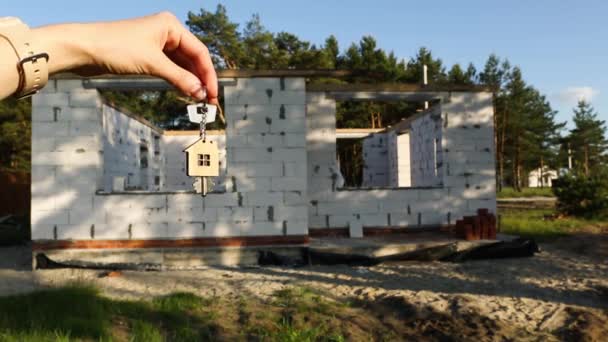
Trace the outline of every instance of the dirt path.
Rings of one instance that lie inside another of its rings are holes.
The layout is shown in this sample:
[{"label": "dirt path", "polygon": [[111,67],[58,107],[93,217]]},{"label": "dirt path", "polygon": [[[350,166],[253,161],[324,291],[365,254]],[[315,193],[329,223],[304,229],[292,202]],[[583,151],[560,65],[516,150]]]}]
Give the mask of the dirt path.
[{"label": "dirt path", "polygon": [[74,281],[92,282],[108,296],[122,298],[146,298],[178,291],[192,292],[204,296],[218,296],[238,298],[252,296],[265,300],[277,290],[292,286],[304,286],[316,289],[337,300],[354,300],[395,310],[406,317],[414,316],[429,324],[437,324],[437,329],[448,320],[457,321],[471,329],[497,330],[535,339],[553,339],[557,338],[599,340],[601,336],[608,336],[608,234],[571,236],[540,247],[544,250],[534,258],[478,261],[459,264],[438,262],[428,263],[413,262],[369,267],[323,266],[296,268],[213,268],[197,271],[138,272],[127,271],[117,278],[100,277],[101,271],[83,270],[49,270],[33,272],[20,270],[27,264],[23,248],[1,249],[0,261],[0,295],[28,292],[41,287],[57,286]]}]

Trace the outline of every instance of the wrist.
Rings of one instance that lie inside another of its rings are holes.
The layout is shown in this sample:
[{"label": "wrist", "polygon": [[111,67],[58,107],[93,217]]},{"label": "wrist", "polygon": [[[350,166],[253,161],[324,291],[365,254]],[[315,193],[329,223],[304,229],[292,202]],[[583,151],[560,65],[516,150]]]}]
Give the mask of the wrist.
[{"label": "wrist", "polygon": [[86,65],[90,64],[92,54],[87,42],[86,35],[84,28],[87,24],[61,24],[35,28],[31,30],[33,38],[40,50],[48,53],[49,57],[48,64],[49,74],[55,73],[68,70],[77,69]]}]

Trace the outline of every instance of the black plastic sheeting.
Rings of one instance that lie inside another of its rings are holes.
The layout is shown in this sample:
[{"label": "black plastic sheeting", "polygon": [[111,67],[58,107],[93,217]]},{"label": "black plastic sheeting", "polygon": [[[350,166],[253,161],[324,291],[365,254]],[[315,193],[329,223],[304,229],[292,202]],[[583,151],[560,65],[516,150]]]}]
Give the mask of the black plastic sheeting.
[{"label": "black plastic sheeting", "polygon": [[[332,253],[309,249],[306,261],[308,265],[340,265],[363,266],[371,266],[388,262],[411,261],[432,261],[463,262],[471,260],[476,260],[510,258],[531,257],[536,253],[540,252],[540,248],[534,240],[528,239],[516,239],[512,241],[504,241],[488,244],[462,251],[457,251],[457,244],[450,244],[418,250],[406,253],[377,257],[363,255],[353,254]],[[258,261],[260,265],[293,266],[300,266],[301,264],[296,262],[292,259],[282,257],[272,252],[260,252]]]},{"label": "black plastic sheeting", "polygon": [[83,269],[106,270],[123,270],[146,271],[162,271],[163,269],[162,265],[158,264],[149,264],[143,263],[139,264],[131,263],[107,263],[103,264],[81,261],[57,262],[50,259],[49,257],[42,253],[35,254],[36,262],[36,269],[60,269],[64,268]]}]

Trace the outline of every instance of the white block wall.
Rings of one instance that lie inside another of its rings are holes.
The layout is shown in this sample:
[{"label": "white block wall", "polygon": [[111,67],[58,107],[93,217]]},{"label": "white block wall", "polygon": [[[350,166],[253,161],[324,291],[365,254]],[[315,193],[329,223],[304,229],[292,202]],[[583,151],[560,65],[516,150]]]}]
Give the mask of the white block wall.
[{"label": "white block wall", "polygon": [[89,217],[94,210],[93,204],[95,191],[103,188],[103,148],[101,124],[102,120],[101,102],[96,90],[86,90],[82,88],[82,81],[51,81],[42,92],[32,98],[32,142],[31,227],[33,240],[60,238],[72,230],[74,225],[80,224],[84,217]]},{"label": "white block wall", "polygon": [[[162,191],[193,191],[193,178],[186,175],[186,161],[184,149],[199,139],[199,134],[191,135],[162,135],[162,149],[164,152],[164,163],[163,167],[164,173],[163,186]],[[217,144],[219,150],[220,170],[220,176],[215,178],[215,191],[224,191],[226,179],[226,139],[225,135],[214,135],[208,134],[207,138]]]},{"label": "white block wall", "polygon": [[227,119],[226,138],[227,170],[227,192],[235,194],[238,199],[238,205],[229,205],[218,215],[239,226],[243,235],[304,235],[308,233],[308,211],[306,203],[307,179],[306,168],[307,168],[305,111],[306,95],[304,78],[251,78],[238,80],[235,86],[225,86],[225,111]]},{"label": "white block wall", "polygon": [[363,153],[364,163],[362,187],[425,187],[442,186],[443,170],[441,142],[441,117],[439,107],[437,106],[423,113],[410,122],[408,132],[399,135],[394,131],[372,134],[363,140]]},{"label": "white block wall", "polygon": [[[113,178],[122,176],[126,180],[125,189],[159,191],[163,188],[162,179],[164,159],[160,141],[161,131],[141,121],[129,116],[110,106],[102,105],[102,123],[104,179],[104,191],[109,192],[113,191]],[[142,158],[147,160],[147,168],[145,163]]]},{"label": "white block wall", "polygon": [[[169,194],[140,193],[120,194],[102,192],[113,176],[137,172],[140,167],[140,142],[154,138],[156,132],[140,122],[102,104],[97,91],[82,89],[82,81],[56,80],[34,99],[33,126],[32,236],[34,240],[72,239],[81,240],[108,239],[155,239],[209,237],[306,235],[308,231],[307,185],[306,170],[305,79],[260,78],[256,79],[239,79],[236,84],[225,88],[225,99],[228,122],[225,140],[217,136],[220,150],[227,150],[224,168],[226,193],[210,193],[204,198],[198,194],[179,193]],[[165,137],[148,147],[149,156],[159,155],[158,164],[149,163],[151,169],[161,175],[166,166],[169,189],[184,187],[182,149],[196,137]]]},{"label": "white block wall", "polygon": [[444,127],[442,141],[444,172],[444,187],[450,192],[445,204],[447,210],[458,212],[462,215],[472,215],[480,208],[486,208],[496,214],[495,154],[493,135],[493,117],[492,94],[484,92],[470,93],[450,93],[442,105],[442,123]]},{"label": "white block wall", "polygon": [[412,186],[420,187],[433,186],[441,186],[443,173],[443,156],[441,147],[442,133],[440,106],[434,106],[424,115],[422,115],[411,122],[410,127],[410,139],[411,173],[411,182]]},{"label": "white block wall", "polygon": [[411,172],[410,149],[410,138],[409,140],[410,132],[398,134],[394,131],[392,131],[387,134],[388,146],[388,161],[389,183],[389,187],[411,187]]},{"label": "white block wall", "polygon": [[411,188],[337,191],[331,187],[331,176],[319,173],[329,168],[335,157],[335,101],[323,94],[307,94],[308,136],[309,179],[309,228],[350,228],[351,236],[362,228],[391,227],[407,227],[412,228],[452,224],[462,216],[475,214],[478,208],[486,208],[495,213],[496,208],[494,178],[494,159],[491,93],[468,93],[436,94],[443,102],[432,109],[428,115],[424,115],[412,122],[410,135],[403,135],[403,145],[408,139],[415,148],[410,151],[413,166],[415,157],[413,152],[422,153],[415,161],[421,170],[416,181],[412,172]]},{"label": "white block wall", "polygon": [[324,93],[307,93],[306,118],[306,148],[308,163],[307,169],[308,189],[308,198],[311,200],[317,200],[327,198],[337,189],[337,183],[338,179],[337,174],[339,170],[336,159],[336,104],[333,99],[326,97]]},{"label": "white block wall", "polygon": [[377,133],[370,135],[363,140],[362,148],[363,152],[363,166],[362,187],[386,187],[390,185],[389,172],[389,139],[386,133]]},{"label": "white block wall", "polygon": [[[112,137],[108,124],[104,126],[103,108],[97,91],[83,89],[81,80],[54,80],[32,100],[32,236],[33,240],[58,239],[142,239],[282,235],[306,235],[309,228],[348,227],[359,235],[362,228],[396,226],[412,228],[448,224],[465,215],[473,214],[480,208],[496,209],[495,195],[492,97],[490,93],[438,93],[442,103],[436,108],[439,118],[420,122],[420,129],[442,129],[439,146],[442,166],[438,169],[444,183],[428,188],[340,191],[336,186],[335,101],[322,93],[306,94],[304,78],[255,78],[237,80],[236,84],[225,87],[226,115],[228,119],[226,134],[226,193],[210,193],[205,199],[199,195],[183,193],[163,194],[102,194],[97,191],[103,190],[106,147],[123,133],[137,139],[142,137],[127,129]],[[124,155],[108,148],[107,154]],[[127,153],[127,161],[138,156]],[[161,151],[168,146],[164,141]]]}]

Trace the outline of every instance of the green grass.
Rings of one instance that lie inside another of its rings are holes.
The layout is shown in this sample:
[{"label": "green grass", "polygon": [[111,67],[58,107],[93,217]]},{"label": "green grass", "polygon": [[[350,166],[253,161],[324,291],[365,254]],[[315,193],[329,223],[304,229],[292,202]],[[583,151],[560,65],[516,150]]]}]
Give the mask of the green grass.
[{"label": "green grass", "polygon": [[121,335],[130,341],[162,341],[167,340],[196,341],[205,340],[213,330],[214,324],[208,320],[208,315],[192,315],[193,306],[204,303],[198,297],[182,294],[175,294],[150,301],[128,301],[112,300],[101,296],[92,286],[74,285],[63,288],[40,291],[25,295],[6,297],[0,297],[0,341],[51,341],[96,340],[102,341],[120,339]]},{"label": "green grass", "polygon": [[497,198],[518,198],[541,197],[554,197],[551,188],[547,187],[541,188],[522,188],[521,192],[516,191],[513,187],[503,187],[501,191],[497,193]]},{"label": "green grass", "polygon": [[547,209],[527,210],[505,209],[498,212],[501,216],[501,233],[518,235],[524,237],[540,239],[549,239],[575,233],[599,231],[600,228],[608,226],[608,219],[588,219],[569,217],[559,218],[555,218],[553,210]]},{"label": "green grass", "polygon": [[[204,298],[188,293],[178,293],[143,301],[116,300],[104,297],[93,287],[80,284],[75,284],[66,287],[35,292],[28,294],[0,298],[0,341],[144,341],[148,342],[167,341],[255,340],[260,341],[344,341],[344,333],[350,333],[353,328],[344,323],[343,315],[355,316],[360,314],[344,313],[355,310],[348,305],[329,301],[308,289],[293,289],[278,291],[271,300],[264,301],[254,298],[244,298],[235,301],[217,298]],[[374,336],[363,333],[363,339],[369,340]]]}]

